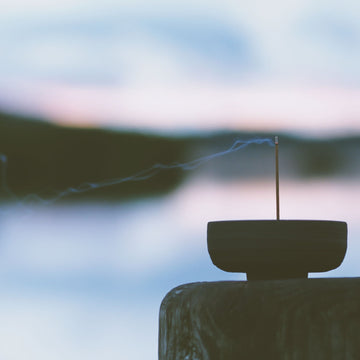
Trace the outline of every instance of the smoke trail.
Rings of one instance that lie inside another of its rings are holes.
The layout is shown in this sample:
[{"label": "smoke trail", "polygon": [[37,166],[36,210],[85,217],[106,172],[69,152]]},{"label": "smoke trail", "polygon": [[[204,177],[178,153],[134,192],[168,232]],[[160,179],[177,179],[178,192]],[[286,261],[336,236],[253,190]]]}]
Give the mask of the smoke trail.
[{"label": "smoke trail", "polygon": [[236,152],[252,144],[266,144],[270,146],[274,146],[273,140],[266,138],[262,139],[254,138],[256,139],[244,140],[237,140],[228,148],[222,151],[212,154],[184,163],[177,162],[169,164],[165,164],[157,163],[149,168],[140,171],[132,175],[126,177],[110,179],[95,183],[89,182],[83,183],[76,187],[71,187],[59,192],[53,198],[44,198],[37,194],[29,194],[20,200],[12,193],[7,184],[7,157],[0,153],[1,171],[1,178],[2,190],[9,195],[16,199],[22,204],[33,202],[40,203],[46,205],[53,203],[62,198],[75,193],[82,193],[97,189],[128,182],[139,181],[144,181],[158,174],[160,171],[172,169],[180,169],[184,171],[192,170],[211,160]]}]

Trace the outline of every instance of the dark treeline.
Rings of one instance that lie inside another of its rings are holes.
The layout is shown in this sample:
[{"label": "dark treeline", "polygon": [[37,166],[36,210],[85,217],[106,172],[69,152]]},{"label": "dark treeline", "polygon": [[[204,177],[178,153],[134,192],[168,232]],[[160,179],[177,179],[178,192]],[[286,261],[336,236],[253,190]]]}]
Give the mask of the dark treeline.
[{"label": "dark treeline", "polygon": [[[299,179],[339,177],[348,178],[360,177],[360,136],[356,134],[352,136],[315,138],[295,136],[283,133],[276,133],[280,139],[279,151],[280,163],[280,173],[282,178],[295,178]],[[241,151],[213,161],[210,166],[205,166],[203,170],[207,175],[224,179],[248,177],[273,177],[275,162],[274,151],[265,146],[250,146]],[[200,142],[197,140],[197,147],[202,149],[203,153],[214,151],[214,144],[218,150],[230,145],[235,138],[246,139],[257,137],[273,138],[275,134],[265,133],[228,133],[216,134]]]},{"label": "dark treeline", "polygon": [[[52,198],[59,192],[69,187],[77,187],[86,182],[100,182],[104,180],[126,177],[150,167],[155,163],[170,163],[183,160],[185,155],[186,139],[170,139],[163,137],[146,135],[135,133],[116,132],[97,129],[85,129],[62,127],[39,121],[31,121],[6,115],[0,115],[0,153],[7,155],[7,183],[12,192],[20,197],[35,193],[45,198]],[[174,188],[181,180],[183,174],[178,170],[167,170],[146,181],[127,182],[94,190],[81,194],[72,194],[66,197],[67,200],[88,197],[106,198],[110,199],[157,194],[167,192]],[[9,197],[2,183],[2,197]]]},{"label": "dark treeline", "polygon": [[[0,118],[0,153],[7,155],[7,185],[19,199],[34,192],[44,198],[50,198],[69,187],[77,187],[86,182],[98,183],[106,180],[126,177],[151,167],[156,163],[169,164],[188,161],[229,148],[236,139],[248,139],[256,137],[273,137],[268,133],[239,133],[227,132],[206,134],[202,136],[180,137],[166,137],[147,134],[96,129],[84,129],[57,126],[46,122],[2,114]],[[280,134],[281,148],[280,157],[282,177],[303,177],[360,176],[360,138],[310,139],[295,137],[284,134]],[[243,150],[208,162],[195,171],[202,175],[226,179],[238,177],[273,177],[274,156],[270,146],[252,145]],[[107,199],[107,200],[131,197],[162,194],[173,190],[190,173],[177,169],[162,171],[145,181],[133,181],[89,191],[85,193],[66,196],[66,200],[90,198]],[[1,179],[0,193],[2,198],[11,199],[4,186],[4,179]]]}]

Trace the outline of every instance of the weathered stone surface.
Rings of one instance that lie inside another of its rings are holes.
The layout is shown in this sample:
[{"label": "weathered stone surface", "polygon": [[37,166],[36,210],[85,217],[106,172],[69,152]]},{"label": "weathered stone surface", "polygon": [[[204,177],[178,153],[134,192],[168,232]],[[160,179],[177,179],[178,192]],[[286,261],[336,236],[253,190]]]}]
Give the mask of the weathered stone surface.
[{"label": "weathered stone surface", "polygon": [[340,279],[309,279],[272,281],[192,283],[180,286],[169,292],[163,301],[160,310],[159,347],[159,360],[209,360],[254,359],[319,360],[360,359],[360,278],[342,278]]}]

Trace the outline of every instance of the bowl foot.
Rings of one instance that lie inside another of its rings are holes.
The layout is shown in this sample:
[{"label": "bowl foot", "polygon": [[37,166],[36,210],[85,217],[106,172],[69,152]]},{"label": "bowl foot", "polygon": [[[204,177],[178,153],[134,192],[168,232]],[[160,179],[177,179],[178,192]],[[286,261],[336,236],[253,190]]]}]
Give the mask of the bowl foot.
[{"label": "bowl foot", "polygon": [[297,279],[307,279],[308,277],[308,273],[303,271],[292,271],[270,270],[255,270],[253,271],[249,271],[246,273],[248,282],[249,281],[258,280],[276,280]]}]

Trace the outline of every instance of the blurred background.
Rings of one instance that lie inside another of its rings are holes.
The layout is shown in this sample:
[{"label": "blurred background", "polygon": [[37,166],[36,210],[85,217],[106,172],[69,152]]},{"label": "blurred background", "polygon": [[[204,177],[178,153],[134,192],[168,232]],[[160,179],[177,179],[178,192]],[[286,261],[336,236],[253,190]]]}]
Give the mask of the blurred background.
[{"label": "blurred background", "polygon": [[166,0],[61,0],[0,0],[0,161],[1,165],[0,208],[0,356],[2,360],[157,359],[158,313],[161,300],[173,287],[187,282],[244,279],[244,275],[224,273],[213,266],[206,249],[207,221],[239,219],[275,219],[274,148],[266,144],[252,144],[242,150],[213,159],[192,170],[171,169],[161,171],[142,181],[126,181],[129,177],[157,164],[183,163],[228,149],[237,140],[280,137],[280,183],[281,215],[282,219],[318,219],[347,221],[349,228],[348,251],[342,266],[330,273],[309,275],[341,277],[358,276],[360,219],[357,203],[360,198],[360,41],[359,2],[354,0],[298,1]]}]

